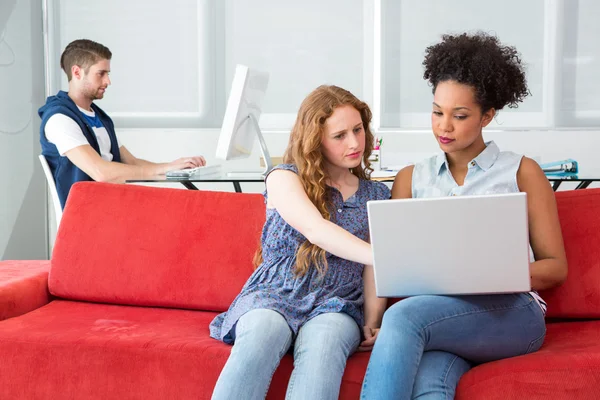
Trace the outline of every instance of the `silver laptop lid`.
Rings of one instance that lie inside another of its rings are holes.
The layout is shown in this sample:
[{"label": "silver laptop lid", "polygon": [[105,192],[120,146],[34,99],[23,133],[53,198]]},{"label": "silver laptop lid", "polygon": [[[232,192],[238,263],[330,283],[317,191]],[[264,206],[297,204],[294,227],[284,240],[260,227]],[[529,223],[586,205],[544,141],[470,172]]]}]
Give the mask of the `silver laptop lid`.
[{"label": "silver laptop lid", "polygon": [[373,201],[367,203],[377,295],[381,297],[390,297],[429,294],[472,294],[522,292],[530,290],[527,202],[525,193],[491,195]]}]

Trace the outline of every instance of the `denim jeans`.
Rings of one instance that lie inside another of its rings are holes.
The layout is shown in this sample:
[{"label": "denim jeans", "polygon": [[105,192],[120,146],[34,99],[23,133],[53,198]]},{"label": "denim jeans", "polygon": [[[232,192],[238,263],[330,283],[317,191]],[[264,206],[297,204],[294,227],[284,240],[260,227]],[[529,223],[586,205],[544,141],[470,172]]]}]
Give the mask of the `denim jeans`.
[{"label": "denim jeans", "polygon": [[[292,332],[283,316],[275,311],[263,309],[256,309],[244,314],[238,321],[235,328],[235,340],[230,356],[219,377],[212,396],[213,400],[265,399],[272,376],[280,361],[292,344]],[[347,358],[357,348],[360,341],[360,331],[355,321],[347,314],[339,313],[325,313],[317,316],[306,322],[300,329],[294,344],[294,368],[287,389],[286,399],[328,399],[337,400]]]},{"label": "denim jeans", "polygon": [[418,296],[405,299],[395,304],[387,310],[369,362],[362,389],[361,398],[370,400],[383,399],[453,399],[456,387],[461,376],[474,364],[520,355],[535,351],[541,347],[545,334],[545,324],[543,312],[537,302],[528,294],[517,294],[465,296]]}]

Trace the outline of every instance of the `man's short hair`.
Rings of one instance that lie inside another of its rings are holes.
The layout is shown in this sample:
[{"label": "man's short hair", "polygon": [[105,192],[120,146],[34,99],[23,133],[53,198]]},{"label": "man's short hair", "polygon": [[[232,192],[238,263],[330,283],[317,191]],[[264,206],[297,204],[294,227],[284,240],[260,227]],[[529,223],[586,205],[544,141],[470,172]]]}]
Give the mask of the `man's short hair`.
[{"label": "man's short hair", "polygon": [[69,81],[71,81],[72,77],[71,69],[73,65],[76,65],[83,69],[86,74],[91,66],[102,60],[110,60],[112,56],[111,52],[108,48],[101,44],[87,39],[78,39],[68,44],[61,56],[60,63],[61,67],[67,75]]}]

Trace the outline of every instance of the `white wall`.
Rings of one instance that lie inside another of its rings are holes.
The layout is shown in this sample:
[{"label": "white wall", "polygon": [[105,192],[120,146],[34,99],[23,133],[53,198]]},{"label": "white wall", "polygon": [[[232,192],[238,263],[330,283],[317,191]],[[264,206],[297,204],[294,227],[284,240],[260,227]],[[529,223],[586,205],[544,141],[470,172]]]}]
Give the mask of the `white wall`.
[{"label": "white wall", "polygon": [[497,129],[600,128],[600,107],[595,94],[600,90],[596,72],[600,66],[600,48],[594,45],[598,30],[590,16],[598,14],[598,2],[591,0],[507,0],[491,12],[486,2],[467,0],[453,3],[442,0],[305,0],[301,2],[270,0],[156,0],[151,3],[140,0],[107,0],[100,2],[73,0],[48,0],[52,9],[49,33],[51,45],[49,80],[53,91],[67,84],[57,60],[64,47],[72,40],[84,37],[99,41],[113,50],[112,69],[113,85],[102,104],[121,128],[158,127],[185,128],[193,127],[216,128],[220,126],[235,65],[239,63],[270,72],[270,86],[264,101],[261,125],[264,129],[286,130],[291,127],[298,106],[307,93],[320,84],[335,84],[348,89],[373,107],[374,126],[398,130],[422,129],[428,126],[431,90],[422,78],[422,63],[426,47],[439,41],[442,34],[481,31],[497,34],[503,44],[516,46],[526,67],[531,94],[517,109],[503,109],[502,117],[490,125]]},{"label": "white wall", "polygon": [[47,259],[46,232],[45,181],[37,156],[40,152],[39,137],[40,121],[36,111],[44,101],[43,39],[41,26],[42,8],[40,0],[0,0],[0,213],[0,259]]}]

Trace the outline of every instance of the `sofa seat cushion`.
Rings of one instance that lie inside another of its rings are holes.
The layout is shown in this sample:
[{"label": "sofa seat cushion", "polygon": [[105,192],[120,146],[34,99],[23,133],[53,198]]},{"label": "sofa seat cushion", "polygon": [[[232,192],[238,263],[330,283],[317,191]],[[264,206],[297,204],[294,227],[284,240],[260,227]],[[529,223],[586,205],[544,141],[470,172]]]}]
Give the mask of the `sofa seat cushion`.
[{"label": "sofa seat cushion", "polygon": [[213,385],[228,355],[227,346],[208,337],[208,326],[215,313],[184,310],[107,305],[58,300],[23,316],[0,322],[0,373],[4,383],[0,388],[0,399],[54,399],[59,392],[64,399],[175,399],[208,398],[206,394],[211,392],[208,386]]},{"label": "sofa seat cushion", "polygon": [[[231,347],[209,337],[208,325],[217,313],[174,309],[151,308],[97,304],[60,300],[56,300],[25,315],[0,322],[0,375],[3,383],[0,387],[0,399],[56,399],[57,393],[61,394],[60,398],[84,400],[89,399],[209,399],[219,374],[229,355]],[[291,357],[287,355],[275,376],[270,398],[283,398],[292,367]]]},{"label": "sofa seat cushion", "polygon": [[[62,398],[83,400],[94,399],[209,399],[220,372],[230,354],[231,346],[210,338],[208,325],[217,313],[187,310],[108,305],[60,300],[56,300],[23,316],[0,322],[0,373],[3,383],[0,387],[0,399],[55,399],[58,392]],[[358,353],[349,360],[342,387],[340,399],[357,399],[370,353]],[[283,359],[273,378],[267,399],[283,399],[293,366],[292,356],[288,354]]]},{"label": "sofa seat cushion", "polygon": [[483,400],[540,399],[566,400],[575,399],[588,400],[597,399],[600,392],[600,321],[589,321],[587,322],[574,322],[552,323],[547,325],[547,336],[541,349],[537,352],[527,355],[484,364],[476,367],[463,376],[458,387],[456,399]]}]

